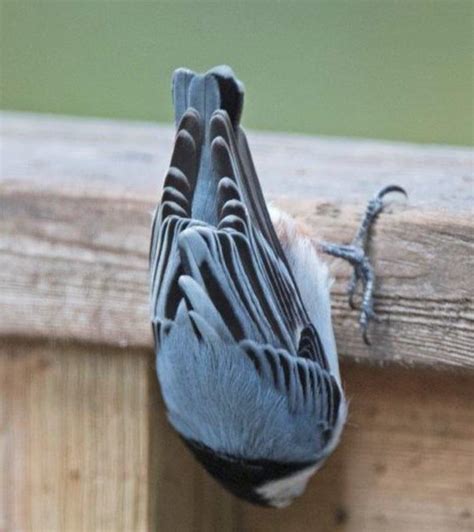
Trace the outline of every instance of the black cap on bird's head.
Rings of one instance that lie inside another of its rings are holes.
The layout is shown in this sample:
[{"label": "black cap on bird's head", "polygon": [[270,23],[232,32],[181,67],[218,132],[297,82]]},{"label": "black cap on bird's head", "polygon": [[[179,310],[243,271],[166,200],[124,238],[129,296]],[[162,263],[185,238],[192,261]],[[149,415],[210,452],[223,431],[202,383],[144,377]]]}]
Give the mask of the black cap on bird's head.
[{"label": "black cap on bird's head", "polygon": [[[311,469],[311,474],[316,466],[315,462],[280,462],[271,460],[259,459],[255,460],[232,456],[217,452],[204,445],[193,440],[182,438],[186,445],[206,470],[213,477],[234,495],[253,504],[267,507],[282,506],[287,504],[279,504],[270,498],[265,496],[265,491],[260,489],[268,483],[290,477],[305,470]],[[290,497],[288,503],[292,501]]]}]

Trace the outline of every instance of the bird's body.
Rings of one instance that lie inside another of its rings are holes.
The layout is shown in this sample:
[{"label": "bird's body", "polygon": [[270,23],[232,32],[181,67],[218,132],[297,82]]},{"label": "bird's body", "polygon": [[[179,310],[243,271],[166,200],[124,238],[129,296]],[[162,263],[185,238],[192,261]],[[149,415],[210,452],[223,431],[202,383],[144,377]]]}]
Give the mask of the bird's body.
[{"label": "bird's body", "polygon": [[157,356],[157,371],[170,422],[205,468],[234,494],[255,503],[283,507],[303,491],[308,479],[321,465],[338,443],[346,416],[346,406],[331,321],[329,274],[310,238],[285,214],[273,210],[271,219],[263,197],[244,133],[239,124],[244,90],[228,67],[218,67],[201,76],[187,70],[177,70],[173,80],[173,92],[178,132],[169,171],[165,179],[161,204],[155,213],[150,254],[151,284],[151,313]]}]

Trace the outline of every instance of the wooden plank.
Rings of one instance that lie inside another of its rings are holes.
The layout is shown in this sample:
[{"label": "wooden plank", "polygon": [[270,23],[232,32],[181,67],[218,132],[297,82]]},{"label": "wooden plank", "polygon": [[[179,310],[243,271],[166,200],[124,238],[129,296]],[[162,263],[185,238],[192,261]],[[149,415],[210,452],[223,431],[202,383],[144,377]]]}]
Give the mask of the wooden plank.
[{"label": "wooden plank", "polygon": [[0,355],[0,441],[1,445],[0,528],[7,530],[158,530],[162,532],[215,532],[306,531],[431,532],[468,531],[473,529],[474,417],[474,375],[390,367],[380,368],[344,363],[341,369],[351,403],[349,421],[340,446],[311,483],[306,493],[290,507],[280,511],[255,508],[230,496],[202,471],[166,422],[149,353],[50,344],[16,344],[2,348]]},{"label": "wooden plank", "polygon": [[[55,118],[16,114],[2,115],[2,174],[0,188],[0,336],[68,339],[117,346],[143,347],[151,345],[147,311],[147,254],[151,214],[170,153],[172,130],[168,127],[78,119]],[[266,196],[307,224],[314,238],[349,242],[368,197],[383,184],[395,181],[410,190],[410,204],[396,203],[379,219],[373,248],[378,278],[376,309],[384,320],[372,329],[373,346],[368,348],[362,343],[357,325],[357,313],[346,308],[345,285],[349,270],[339,261],[334,262],[334,321],[339,350],[343,356],[474,368],[474,314],[472,277],[473,265],[473,150],[364,141],[334,140],[274,134],[251,134],[250,139]]]},{"label": "wooden plank", "polygon": [[351,399],[349,421],[340,446],[324,467],[310,483],[307,492],[287,509],[275,511],[258,508],[236,500],[220,489],[214,481],[204,474],[180,441],[163,420],[161,410],[157,415],[163,423],[155,424],[161,437],[157,440],[161,475],[154,490],[158,497],[157,528],[161,532],[178,530],[182,532],[232,531],[241,532],[331,532],[337,530],[348,532],[425,532],[471,531],[474,526],[473,499],[474,450],[472,443],[474,436],[474,376],[470,374],[453,376],[447,373],[396,368],[372,368],[346,363],[342,369],[348,395]]},{"label": "wooden plank", "polygon": [[[251,132],[249,136],[252,152],[266,197],[272,200],[283,197],[362,203],[379,187],[394,180],[410,192],[410,205],[430,205],[453,212],[471,210],[474,198],[473,181],[473,149],[461,147],[412,144],[369,140],[316,137],[283,133]],[[3,112],[0,116],[3,160],[2,164],[3,182],[49,189],[117,195],[130,194],[155,200],[171,156],[174,128],[168,125]]]},{"label": "wooden plank", "polygon": [[342,371],[348,395],[351,399],[349,420],[340,445],[326,465],[311,482],[305,495],[283,512],[270,512],[242,505],[240,530],[256,532],[296,530],[300,532],[360,531],[369,532],[428,532],[469,531],[474,528],[474,514],[472,504],[474,496],[474,413],[472,406],[474,399],[474,378],[471,373],[454,378],[448,374],[397,368],[369,368],[352,364],[344,364]]},{"label": "wooden plank", "polygon": [[184,446],[181,440],[168,423],[163,402],[159,393],[156,373],[152,370],[151,378],[153,383],[150,399],[150,430],[150,447],[153,455],[150,461],[149,507],[150,517],[149,522],[155,525],[150,529],[162,532],[239,532],[238,523],[241,502],[222,489],[197,463]]},{"label": "wooden plank", "polygon": [[123,352],[98,348],[85,348],[47,343],[33,346],[24,342],[1,346],[0,352],[0,389],[1,423],[0,430],[2,473],[0,524],[0,530],[63,531],[90,530],[149,530],[147,518],[149,430],[148,380],[150,359],[147,353],[141,352],[132,357]]}]

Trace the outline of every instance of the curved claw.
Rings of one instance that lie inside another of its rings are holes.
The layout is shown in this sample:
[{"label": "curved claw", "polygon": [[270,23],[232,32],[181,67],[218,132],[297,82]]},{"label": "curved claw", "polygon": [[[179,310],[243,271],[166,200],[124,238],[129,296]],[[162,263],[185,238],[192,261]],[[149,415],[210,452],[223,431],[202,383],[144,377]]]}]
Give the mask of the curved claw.
[{"label": "curved claw", "polygon": [[383,201],[383,198],[388,194],[394,192],[401,193],[408,199],[408,195],[404,188],[398,185],[388,185],[381,189],[370,201],[367,208],[366,213],[355,239],[362,240],[367,238],[367,235],[379,214],[385,209],[386,205]]},{"label": "curved claw", "polygon": [[402,194],[407,198],[408,198],[408,194],[404,188],[398,185],[388,185],[383,188],[376,194],[375,199],[380,200],[386,195],[393,192],[397,192]]},{"label": "curved claw", "polygon": [[359,279],[355,268],[352,273],[350,281],[347,288],[348,300],[349,306],[353,311],[357,308],[354,302],[354,297],[357,286]]},{"label": "curved claw", "polygon": [[368,335],[368,326],[370,322],[370,321],[369,317],[364,320],[361,319],[360,325],[361,325],[362,336],[363,340],[366,345],[371,345],[371,342]]},{"label": "curved claw", "polygon": [[365,344],[367,345],[371,345],[371,342],[368,336],[368,326],[371,320],[375,321],[379,323],[381,322],[381,318],[372,310],[362,310],[360,320],[360,324],[362,332],[362,336]]},{"label": "curved claw", "polygon": [[368,331],[366,326],[362,331],[362,335],[364,343],[369,346],[371,345],[371,342],[368,336]]}]

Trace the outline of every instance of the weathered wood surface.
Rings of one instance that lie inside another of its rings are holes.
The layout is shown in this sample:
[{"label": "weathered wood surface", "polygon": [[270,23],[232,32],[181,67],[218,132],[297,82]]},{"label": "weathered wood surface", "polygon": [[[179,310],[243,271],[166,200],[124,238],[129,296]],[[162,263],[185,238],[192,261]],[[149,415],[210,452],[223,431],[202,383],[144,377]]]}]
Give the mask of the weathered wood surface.
[{"label": "weathered wood surface", "polygon": [[[0,194],[0,336],[67,339],[116,346],[143,347],[151,345],[147,308],[147,256],[151,214],[169,158],[173,133],[172,127],[3,113]],[[406,187],[411,197],[408,203],[396,200],[380,219],[375,232],[373,251],[378,277],[376,308],[383,321],[372,328],[373,345],[368,349],[361,341],[357,325],[357,313],[348,309],[344,289],[349,271],[345,265],[335,260],[334,319],[339,351],[344,356],[474,368],[473,247],[473,153],[470,149],[345,140],[335,140],[277,134],[250,134],[250,141],[266,197],[307,223],[315,238],[344,242],[350,240],[368,198],[382,185],[394,182]]]},{"label": "weathered wood surface", "polygon": [[151,350],[131,352],[51,342],[35,344],[17,343],[0,347],[0,530],[64,532],[86,531],[233,532],[432,532],[471,531],[474,526],[473,499],[474,446],[474,375],[399,368],[375,368],[344,362],[342,369],[348,395],[351,399],[349,422],[339,448],[309,485],[307,492],[288,509],[275,511],[253,507],[228,495],[198,466],[168,424],[158,395]]},{"label": "weathered wood surface", "polygon": [[0,530],[13,532],[28,531],[34,532],[117,531],[149,531],[148,516],[149,411],[150,359],[145,352],[139,352],[133,358],[122,351],[105,350],[99,347],[82,348],[72,345],[59,345],[49,342],[33,345],[24,342],[3,342],[0,348]]},{"label": "weathered wood surface", "polygon": [[158,413],[160,437],[156,439],[160,455],[160,475],[157,480],[157,529],[164,532],[179,530],[183,532],[231,531],[236,532],[400,532],[431,532],[470,531],[474,527],[473,496],[474,450],[472,443],[474,436],[474,374],[452,376],[448,373],[400,368],[378,368],[346,363],[342,368],[347,394],[351,399],[349,420],[340,445],[324,467],[310,482],[306,493],[286,509],[279,511],[258,508],[241,502],[219,489],[216,483],[202,472],[176,435],[166,427],[161,409]]}]

